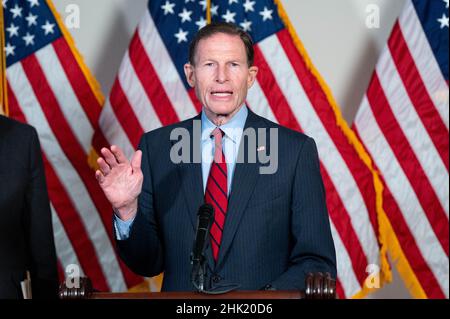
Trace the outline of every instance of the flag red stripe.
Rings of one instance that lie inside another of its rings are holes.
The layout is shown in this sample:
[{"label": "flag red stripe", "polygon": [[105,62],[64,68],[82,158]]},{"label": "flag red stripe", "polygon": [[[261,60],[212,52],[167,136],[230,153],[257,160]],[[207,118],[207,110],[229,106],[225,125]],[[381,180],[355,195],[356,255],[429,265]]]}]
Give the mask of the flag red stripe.
[{"label": "flag red stripe", "polygon": [[397,237],[408,262],[413,270],[426,294],[430,298],[445,298],[445,296],[439,285],[437,280],[421,253],[414,238],[407,225],[407,224],[388,187],[385,187],[383,199],[384,198],[383,206],[390,221],[393,229]]},{"label": "flag red stripe", "polygon": [[[417,277],[419,282],[424,290],[428,297],[435,298],[446,298],[440,288],[436,278],[422,255],[398,205],[393,196],[383,177],[381,175],[380,177],[384,186],[383,195],[383,208],[397,238],[404,254],[413,271]],[[355,125],[354,130],[358,137],[360,137],[360,135],[357,127]],[[374,162],[375,169],[379,172],[378,168]]]},{"label": "flag red stripe", "polygon": [[100,150],[104,147],[108,148],[110,147],[110,143],[108,142],[104,136],[103,131],[102,133],[101,129],[97,129],[94,134],[92,143],[93,147],[96,151],[99,156],[100,154]]},{"label": "flag red stripe", "polygon": [[366,278],[366,267],[369,263],[368,259],[364,252],[359,239],[351,223],[351,220],[335,187],[328,173],[323,165],[321,165],[321,172],[327,196],[327,208],[334,225],[339,234],[351,260],[353,270],[361,286],[363,285]]},{"label": "flag red stripe", "polygon": [[152,64],[147,55],[143,46],[138,32],[136,32],[132,40],[129,51],[130,60],[137,75],[151,103],[161,122],[162,126],[166,126],[180,121],[166,93],[165,89],[160,80]]},{"label": "flag red stripe", "polygon": [[[35,56],[32,55],[21,61],[25,73],[40,104],[50,126],[53,132],[67,157],[73,165],[91,197],[105,228],[112,243],[112,237],[111,206],[98,185],[94,173],[87,164],[87,156],[71,130],[50,87],[40,66]],[[121,264],[122,270],[126,281],[136,281],[136,276]]]},{"label": "flag red stripe", "polygon": [[94,94],[89,84],[75,58],[67,42],[64,38],[60,38],[52,43],[59,60],[78,99],[91,124],[94,129],[98,127],[98,119],[102,108]]},{"label": "flag red stripe", "polygon": [[94,247],[84,227],[76,210],[66,192],[63,185],[60,182],[50,163],[44,153],[43,158],[45,164],[49,195],[53,205],[58,214],[70,241],[75,251],[82,268],[87,276],[95,283],[95,289],[102,291],[108,291],[109,289]]},{"label": "flag red stripe", "polygon": [[8,104],[9,108],[9,116],[14,119],[23,123],[27,123],[25,116],[21,110],[15,95],[10,86],[8,82],[7,83]]},{"label": "flag red stripe", "polygon": [[104,223],[108,231],[112,231],[110,215],[106,216],[106,212],[111,211],[111,206],[104,196],[99,187],[92,171],[87,164],[87,155],[74,135],[65,117],[62,112],[59,104],[55,97],[35,56],[32,55],[21,61],[25,73],[37,98],[50,126],[62,149],[78,173],[92,198],[95,205],[103,220],[109,223]]},{"label": "flag red stripe", "polygon": [[123,91],[118,79],[116,79],[111,92],[110,100],[111,106],[117,118],[128,137],[132,145],[136,149],[139,143],[141,136],[145,133],[139,122],[134,111],[129,102]]},{"label": "flag red stripe", "polygon": [[372,183],[372,173],[360,158],[353,145],[350,144],[348,138],[337,124],[337,119],[318,80],[311,74],[311,71],[300,54],[287,30],[281,30],[277,35],[282,46],[306,94],[328,133],[347,166],[358,187],[366,205],[371,223],[376,235],[378,235],[379,231],[376,208],[376,197],[375,190]]},{"label": "flag red stripe", "polygon": [[448,224],[441,222],[447,220],[445,212],[441,205],[437,196],[408,142],[395,117],[383,90],[377,74],[375,73],[368,91],[367,96],[369,103],[379,127],[389,144],[405,174],[410,182],[419,201],[440,243],[448,256],[449,248],[449,231]]},{"label": "flag red stripe", "polygon": [[[259,83],[267,98],[277,120],[280,124],[299,131],[303,131],[284,96],[273,74],[260,49],[256,45],[255,50],[255,63],[259,68]],[[357,236],[356,235],[353,228],[346,230],[343,233],[339,232],[344,239],[356,239],[355,245],[352,245],[352,250],[348,252],[350,256],[355,274],[360,283],[365,281],[365,267],[368,263]],[[322,164],[322,174],[327,195],[327,203],[331,217],[331,207],[339,209],[339,214],[346,215],[342,220],[350,221],[350,217],[344,207],[336,189],[325,170]],[[337,226],[343,226],[339,222]],[[360,261],[366,261],[363,263]]]},{"label": "flag red stripe", "polygon": [[[103,273],[97,259],[95,250],[83,225],[77,212],[59,180],[50,163],[47,159],[43,150],[42,155],[45,167],[45,171],[48,188],[49,196],[54,207],[58,214],[68,236],[77,254],[78,259],[81,264],[80,266],[84,269],[86,274],[93,280],[96,289],[105,290],[109,290]],[[14,118],[25,123],[27,122],[15,96],[8,84],[8,99],[12,118]]]},{"label": "flag red stripe", "polygon": [[300,126],[277,82],[260,48],[255,44],[255,65],[257,65],[259,69],[258,80],[262,90],[264,93],[276,119],[280,125],[285,126],[297,131],[301,131]]},{"label": "flag red stripe", "polygon": [[202,110],[202,105],[200,101],[198,99],[195,92],[195,89],[189,89],[187,92],[194,106],[198,113],[200,113]]},{"label": "flag red stripe", "polygon": [[73,90],[88,117],[91,124],[95,131],[93,143],[95,149],[99,150],[103,147],[108,147],[109,145],[102,133],[98,128],[98,119],[102,110],[102,105],[100,105],[91,88],[66,41],[62,38],[52,43],[58,57],[73,88]]},{"label": "flag red stripe", "polygon": [[449,132],[446,127],[433,102],[423,82],[419,72],[410,52],[401,30],[398,21],[391,36],[388,43],[393,59],[406,90],[416,111],[441,158],[448,171],[449,169],[449,140],[448,136]]}]

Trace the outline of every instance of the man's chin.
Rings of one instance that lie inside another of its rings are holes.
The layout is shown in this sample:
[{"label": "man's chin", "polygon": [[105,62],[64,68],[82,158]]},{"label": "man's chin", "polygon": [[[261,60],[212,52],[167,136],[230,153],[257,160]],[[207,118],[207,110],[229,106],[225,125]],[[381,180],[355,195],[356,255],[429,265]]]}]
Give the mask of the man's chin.
[{"label": "man's chin", "polygon": [[208,108],[210,112],[217,116],[223,117],[227,117],[235,113],[236,113],[239,108],[240,107],[236,107],[224,106],[222,107],[220,106],[216,107],[212,107]]}]

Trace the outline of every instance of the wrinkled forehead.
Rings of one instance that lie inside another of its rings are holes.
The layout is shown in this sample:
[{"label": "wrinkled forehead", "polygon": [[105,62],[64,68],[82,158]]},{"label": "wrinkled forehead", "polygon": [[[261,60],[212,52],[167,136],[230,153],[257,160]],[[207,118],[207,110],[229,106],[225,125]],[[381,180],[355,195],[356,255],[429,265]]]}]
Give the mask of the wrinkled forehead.
[{"label": "wrinkled forehead", "polygon": [[236,60],[242,60],[246,61],[247,55],[245,45],[239,35],[233,35],[225,33],[216,33],[200,40],[197,46],[195,56],[195,60],[199,61],[207,59],[220,58],[226,58]]}]

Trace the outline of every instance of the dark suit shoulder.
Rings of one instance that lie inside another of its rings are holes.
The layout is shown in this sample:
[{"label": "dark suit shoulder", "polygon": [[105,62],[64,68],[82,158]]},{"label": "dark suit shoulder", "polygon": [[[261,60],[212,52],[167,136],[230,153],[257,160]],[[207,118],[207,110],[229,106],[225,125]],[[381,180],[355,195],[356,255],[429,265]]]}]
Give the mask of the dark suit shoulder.
[{"label": "dark suit shoulder", "polygon": [[306,141],[312,138],[305,134],[301,132],[294,130],[271,121],[254,113],[250,116],[254,116],[262,125],[257,125],[260,127],[274,128],[278,129],[278,134],[280,139],[285,142],[289,144],[299,145],[303,145]]},{"label": "dark suit shoulder", "polygon": [[148,142],[159,141],[163,139],[167,140],[170,136],[171,132],[175,129],[179,128],[183,128],[188,129],[192,128],[193,121],[197,119],[200,120],[200,116],[198,114],[197,116],[189,119],[156,129],[146,133],[143,135],[142,139]]},{"label": "dark suit shoulder", "polygon": [[35,128],[29,125],[15,120],[4,116],[0,115],[0,134],[2,137],[2,139],[10,138],[14,138],[14,140],[17,144],[17,138],[21,138],[28,137],[32,136],[36,134]]},{"label": "dark suit shoulder", "polygon": [[5,172],[6,171],[15,172],[15,174],[28,172],[31,164],[30,161],[38,155],[40,149],[38,135],[36,129],[29,125],[0,115],[0,163],[2,163],[2,167],[1,171]]},{"label": "dark suit shoulder", "polygon": [[192,130],[194,120],[200,120],[201,119],[199,115],[195,116],[195,117],[173,124],[166,126],[161,127],[154,130],[146,133],[142,136],[140,144],[145,143],[149,146],[152,146],[157,148],[163,144],[167,143],[167,141],[170,141],[170,136],[174,129],[183,128],[191,132]]}]

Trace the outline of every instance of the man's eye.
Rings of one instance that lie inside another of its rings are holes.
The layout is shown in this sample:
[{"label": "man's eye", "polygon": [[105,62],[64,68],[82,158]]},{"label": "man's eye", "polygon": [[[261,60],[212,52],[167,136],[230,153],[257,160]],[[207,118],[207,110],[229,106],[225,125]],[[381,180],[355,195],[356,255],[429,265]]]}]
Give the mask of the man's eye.
[{"label": "man's eye", "polygon": [[207,63],[204,65],[210,67],[214,66],[214,63]]},{"label": "man's eye", "polygon": [[236,67],[240,65],[237,63],[233,63],[235,62],[231,63],[231,66]]}]

